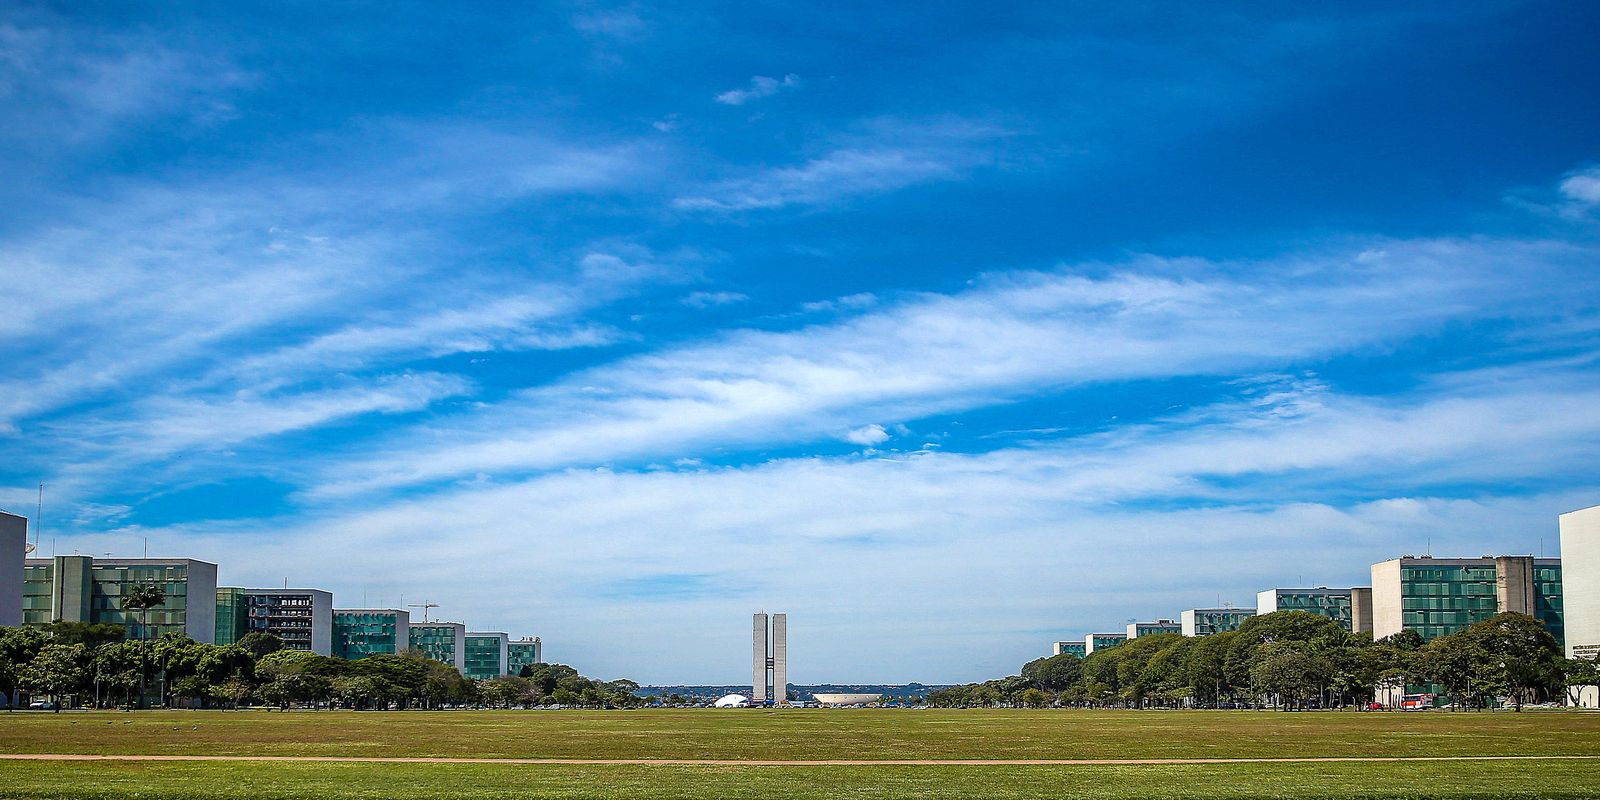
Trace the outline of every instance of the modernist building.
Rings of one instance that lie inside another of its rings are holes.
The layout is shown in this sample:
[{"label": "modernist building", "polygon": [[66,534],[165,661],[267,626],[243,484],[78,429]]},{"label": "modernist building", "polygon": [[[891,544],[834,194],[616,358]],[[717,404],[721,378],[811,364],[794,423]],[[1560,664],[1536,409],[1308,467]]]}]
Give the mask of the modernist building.
[{"label": "modernist building", "polygon": [[0,511],[0,626],[20,626],[23,622],[23,612],[24,561],[26,557],[27,535],[27,518]]},{"label": "modernist building", "polygon": [[520,675],[523,668],[537,664],[544,663],[542,652],[542,644],[539,637],[533,637],[510,641],[507,646],[508,660],[507,673],[513,675]]},{"label": "modernist building", "polygon": [[1346,629],[1351,631],[1369,629],[1372,623],[1369,612],[1363,610],[1364,618],[1356,621],[1352,598],[1360,589],[1316,587],[1311,588],[1288,589],[1282,588],[1265,590],[1258,593],[1256,613],[1262,615],[1280,611],[1295,610],[1306,611],[1333,619]]},{"label": "modernist building", "polygon": [[768,615],[763,612],[753,614],[752,633],[752,704],[766,704],[769,700],[774,704],[787,705],[787,668],[786,613],[771,614],[770,629]]},{"label": "modernist building", "polygon": [[1180,632],[1187,637],[1205,636],[1238,630],[1245,620],[1255,615],[1255,610],[1231,607],[1191,609],[1180,612]]},{"label": "modernist building", "polygon": [[[44,625],[57,620],[125,625],[134,638],[151,639],[170,634],[184,635],[198,642],[212,643],[215,635],[216,587],[217,565],[192,559],[96,559],[90,556],[72,555],[43,559],[26,559],[24,566],[23,599],[23,624]],[[163,603],[145,612],[123,611],[120,604],[127,591],[137,586],[154,586],[166,592]]]},{"label": "modernist building", "polygon": [[1089,655],[1097,651],[1117,646],[1125,642],[1128,637],[1123,633],[1092,633],[1085,636],[1085,656]]},{"label": "modernist building", "polygon": [[1559,642],[1564,640],[1562,612],[1562,560],[1517,556],[1469,558],[1404,557],[1372,565],[1373,636],[1379,639],[1411,629],[1427,640],[1450,634],[1502,612],[1519,612],[1539,619]]},{"label": "modernist building", "polygon": [[481,680],[508,675],[509,663],[509,635],[502,632],[466,632],[464,640],[464,660],[463,674],[470,679]]},{"label": "modernist building", "polygon": [[334,650],[335,654],[345,659],[354,660],[377,654],[394,655],[410,646],[410,613],[401,609],[336,609],[332,611]]},{"label": "modernist building", "polygon": [[232,644],[252,632],[270,633],[283,641],[287,649],[311,652],[330,657],[334,652],[332,593],[316,589],[261,589],[222,587],[216,591],[216,644]]},{"label": "modernist building", "polygon": [[[1559,520],[1563,578],[1563,597],[1565,648],[1568,658],[1600,659],[1600,505],[1560,515]],[[1600,688],[1590,686],[1582,688],[1577,699],[1579,705],[1590,708],[1600,707]]]},{"label": "modernist building", "polygon": [[462,623],[442,622],[413,622],[409,626],[409,648],[420,652],[430,658],[454,666],[459,670],[465,672],[465,627]]},{"label": "modernist building", "polygon": [[1178,622],[1166,619],[1149,622],[1136,622],[1127,624],[1126,639],[1133,639],[1143,636],[1167,633],[1182,634],[1182,627]]},{"label": "modernist building", "polygon": [[1087,654],[1085,641],[1081,640],[1075,641],[1059,641],[1054,643],[1053,651],[1053,655],[1072,654],[1080,658],[1084,658]]}]

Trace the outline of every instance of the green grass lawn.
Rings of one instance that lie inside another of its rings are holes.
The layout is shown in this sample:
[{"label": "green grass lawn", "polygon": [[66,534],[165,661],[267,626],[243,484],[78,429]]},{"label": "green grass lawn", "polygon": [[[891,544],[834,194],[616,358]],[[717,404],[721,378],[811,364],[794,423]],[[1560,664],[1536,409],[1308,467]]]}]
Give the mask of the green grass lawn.
[{"label": "green grass lawn", "polygon": [[1507,762],[1197,765],[1124,767],[813,767],[547,766],[338,764],[23,763],[0,763],[0,795],[9,798],[62,798],[104,800],[140,798],[190,798],[238,800],[349,798],[401,798],[465,800],[521,798],[715,798],[765,800],[900,798],[1097,798],[1437,798],[1593,798],[1600,789],[1592,762]]},{"label": "green grass lawn", "polygon": [[734,710],[434,712],[185,712],[0,714],[0,752],[23,753],[513,757],[785,759],[1111,758],[1600,754],[1600,715],[1573,713],[1427,713],[1135,712],[1058,710],[818,710]]},{"label": "green grass lawn", "polygon": [[[0,753],[771,759],[954,759],[1548,755],[1600,755],[1600,715],[1572,713],[1361,713],[807,710],[619,712],[169,712],[0,715]],[[623,798],[1076,798],[1450,798],[1483,797],[1567,798],[1600,796],[1600,761],[1489,761],[1110,766],[957,766],[749,767],[278,763],[0,762],[0,798]]]}]

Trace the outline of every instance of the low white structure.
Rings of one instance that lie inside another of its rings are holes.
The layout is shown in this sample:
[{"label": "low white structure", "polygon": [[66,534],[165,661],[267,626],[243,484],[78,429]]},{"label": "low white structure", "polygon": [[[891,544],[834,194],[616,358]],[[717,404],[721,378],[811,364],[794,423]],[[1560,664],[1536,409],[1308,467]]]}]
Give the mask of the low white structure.
[{"label": "low white structure", "polygon": [[835,706],[865,705],[878,702],[882,695],[870,693],[814,693],[813,698],[822,705]]},{"label": "low white structure", "polygon": [[744,695],[734,694],[729,694],[715,701],[713,705],[717,708],[743,708],[750,706],[750,699]]}]

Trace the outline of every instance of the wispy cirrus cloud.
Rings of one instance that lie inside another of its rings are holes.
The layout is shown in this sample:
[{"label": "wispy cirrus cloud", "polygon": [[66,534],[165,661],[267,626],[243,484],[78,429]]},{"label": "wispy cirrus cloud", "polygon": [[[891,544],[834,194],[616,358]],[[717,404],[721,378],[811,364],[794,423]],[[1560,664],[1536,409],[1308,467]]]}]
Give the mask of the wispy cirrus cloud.
[{"label": "wispy cirrus cloud", "polygon": [[1146,258],[1119,267],[1105,277],[1039,272],[997,274],[965,294],[923,296],[831,324],[785,332],[741,331],[708,343],[623,360],[532,391],[481,416],[445,422],[372,460],[342,464],[325,491],[349,492],[430,482],[468,473],[537,470],[675,454],[684,449],[809,440],[876,420],[905,420],[1098,382],[1246,373],[1417,335],[1483,314],[1545,316],[1548,286],[1569,280],[1583,284],[1592,249],[1556,242],[1420,240],[1401,241],[1253,264],[1219,264]]},{"label": "wispy cirrus cloud", "polygon": [[765,76],[753,76],[750,80],[748,88],[730,90],[717,94],[713,99],[720,104],[734,106],[740,106],[756,100],[772,96],[784,91],[798,88],[802,84],[798,75],[788,74],[779,79]]},{"label": "wispy cirrus cloud", "polygon": [[757,170],[751,174],[715,182],[674,199],[673,207],[689,211],[733,212],[778,209],[791,206],[822,207],[857,197],[895,191],[919,184],[960,179],[976,168],[994,163],[997,143],[1009,133],[991,124],[961,120],[945,120],[921,123],[896,120],[879,120],[870,125],[867,133],[850,137],[825,152],[798,165]]}]

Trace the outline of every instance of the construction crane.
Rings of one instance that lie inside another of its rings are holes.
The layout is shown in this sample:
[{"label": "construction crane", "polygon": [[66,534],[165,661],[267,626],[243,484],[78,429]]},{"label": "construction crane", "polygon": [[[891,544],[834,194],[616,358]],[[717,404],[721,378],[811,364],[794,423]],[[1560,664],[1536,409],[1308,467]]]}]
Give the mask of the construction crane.
[{"label": "construction crane", "polygon": [[424,623],[429,622],[429,610],[440,607],[438,604],[430,603],[407,604],[408,607],[421,608],[423,609],[424,617]]}]

